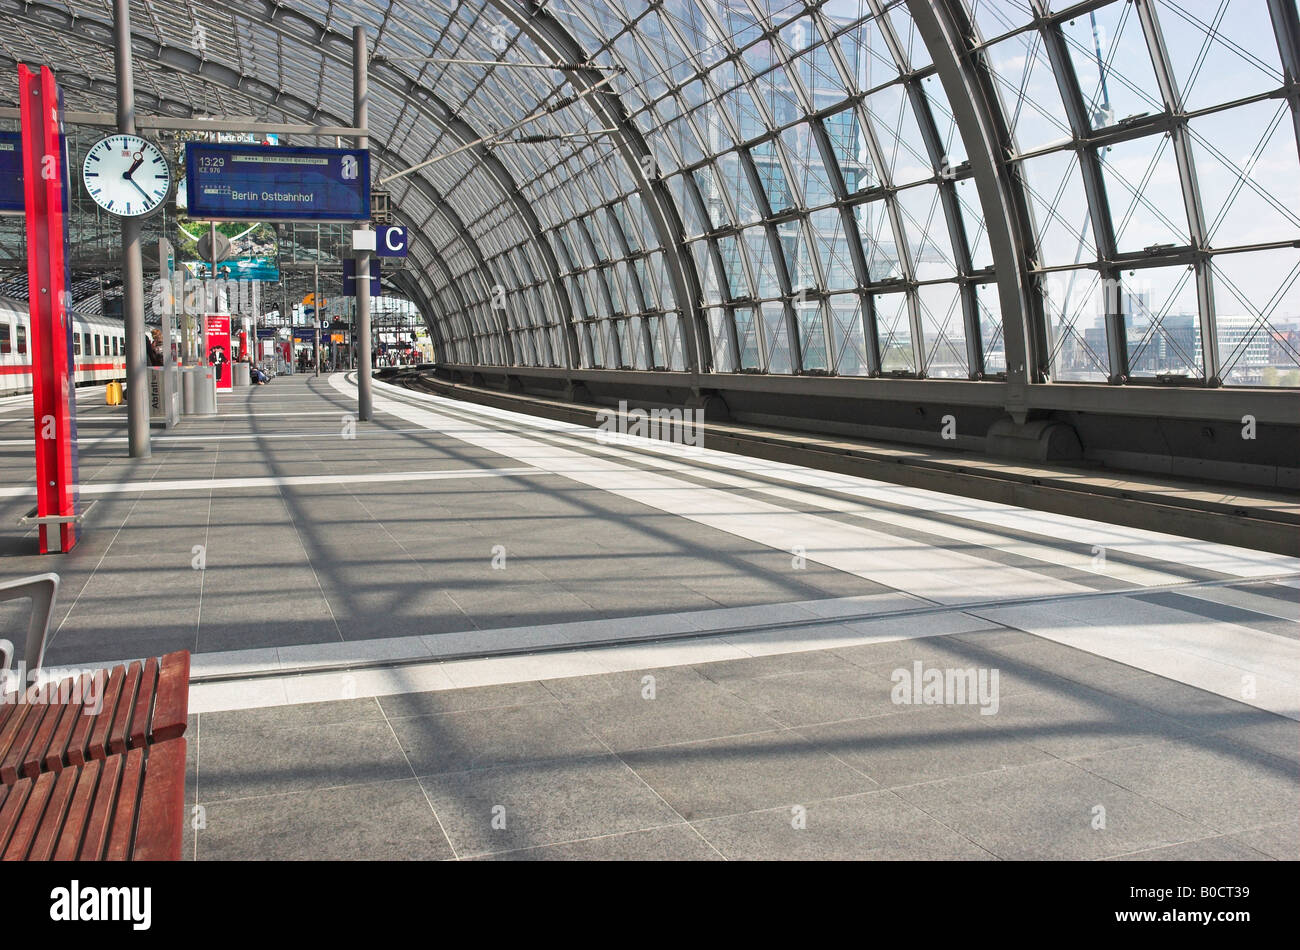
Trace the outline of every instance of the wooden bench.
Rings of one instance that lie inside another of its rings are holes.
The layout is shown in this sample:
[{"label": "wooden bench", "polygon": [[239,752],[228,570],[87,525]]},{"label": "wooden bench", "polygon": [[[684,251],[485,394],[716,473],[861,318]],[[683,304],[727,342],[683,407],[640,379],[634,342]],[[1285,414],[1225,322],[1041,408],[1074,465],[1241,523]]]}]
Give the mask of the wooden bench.
[{"label": "wooden bench", "polygon": [[0,706],[0,785],[12,785],[21,780],[59,771],[182,737],[187,726],[190,661],[189,651],[179,651],[163,657],[84,674],[79,678],[27,688],[22,696],[11,692]]},{"label": "wooden bench", "polygon": [[177,738],[54,771],[44,771],[34,778],[24,778],[11,785],[0,785],[0,856],[4,861],[47,860],[110,861],[175,861],[181,858],[184,817],[186,739]]},{"label": "wooden bench", "polygon": [[159,658],[139,661],[6,694],[0,707],[0,860],[179,860],[184,823],[184,796],[190,655],[186,650]]}]

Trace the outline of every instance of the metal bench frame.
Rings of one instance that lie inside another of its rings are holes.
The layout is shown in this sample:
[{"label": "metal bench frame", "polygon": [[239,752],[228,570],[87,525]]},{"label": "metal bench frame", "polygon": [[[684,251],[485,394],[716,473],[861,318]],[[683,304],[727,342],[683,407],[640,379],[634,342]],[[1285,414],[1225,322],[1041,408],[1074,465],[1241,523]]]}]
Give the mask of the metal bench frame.
[{"label": "metal bench frame", "polygon": [[0,582],[0,602],[24,599],[32,600],[32,612],[25,644],[21,651],[17,651],[9,641],[0,640],[0,671],[6,671],[17,663],[24,663],[28,677],[41,668],[51,619],[60,581],[58,574],[49,573],[14,581]]}]

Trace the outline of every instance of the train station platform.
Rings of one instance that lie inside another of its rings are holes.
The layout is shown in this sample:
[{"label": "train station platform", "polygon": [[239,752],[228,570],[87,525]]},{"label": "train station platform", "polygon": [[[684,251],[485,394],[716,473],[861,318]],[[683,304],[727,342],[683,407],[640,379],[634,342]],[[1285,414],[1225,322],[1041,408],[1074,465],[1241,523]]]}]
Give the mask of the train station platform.
[{"label": "train station platform", "polygon": [[[194,858],[276,858],[1296,858],[1300,842],[1300,560],[714,451],[623,436],[375,383],[375,420],[358,424],[349,376],[289,376],[220,398],[218,414],[154,436],[152,459],[126,459],[125,412],[83,393],[78,417],[82,500],[92,502],[81,543],[69,556],[36,557],[34,535],[16,524],[33,503],[30,403],[0,404],[0,581],[53,570],[63,578],[46,664],[76,668],[183,649],[194,652],[188,793],[203,815],[186,848]],[[20,628],[20,611],[1,605],[0,637]]]}]

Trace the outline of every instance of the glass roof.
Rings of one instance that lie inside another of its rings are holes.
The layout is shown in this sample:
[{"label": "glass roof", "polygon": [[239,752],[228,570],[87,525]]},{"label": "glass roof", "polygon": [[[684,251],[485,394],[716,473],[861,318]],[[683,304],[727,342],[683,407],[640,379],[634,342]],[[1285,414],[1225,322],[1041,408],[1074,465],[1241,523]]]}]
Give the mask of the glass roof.
[{"label": "glass roof", "polygon": [[[370,126],[378,179],[436,160],[389,183],[396,217],[419,232],[412,254],[418,288],[435,319],[443,360],[464,363],[971,379],[1021,375],[1027,381],[1300,386],[1300,127],[1295,0],[1091,0],[618,0],[295,0],[291,9],[269,0],[136,0],[131,4],[138,92],[146,112],[352,124],[351,27],[364,23],[372,57]],[[9,62],[48,63],[59,73],[71,109],[111,111],[114,69],[108,0],[41,0],[1,13],[0,47]],[[4,96],[14,99],[14,70],[4,69]]]}]

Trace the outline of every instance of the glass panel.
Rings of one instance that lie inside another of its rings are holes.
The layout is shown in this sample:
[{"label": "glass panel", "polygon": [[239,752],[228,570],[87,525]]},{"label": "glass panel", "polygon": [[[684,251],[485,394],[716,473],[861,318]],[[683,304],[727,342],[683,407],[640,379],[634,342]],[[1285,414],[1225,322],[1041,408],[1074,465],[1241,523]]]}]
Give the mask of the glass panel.
[{"label": "glass panel", "polygon": [[971,179],[963,179],[957,183],[956,189],[958,203],[961,210],[972,268],[978,270],[992,266],[994,262],[985,222],[976,187]]},{"label": "glass panel", "polygon": [[959,292],[956,284],[936,284],[917,288],[926,348],[925,373],[930,378],[966,378],[968,374],[968,360],[966,351],[964,324]]},{"label": "glass panel", "polygon": [[794,171],[794,189],[801,198],[802,207],[816,207],[828,204],[835,199],[828,176],[822,164],[821,153],[807,123],[801,123],[782,132],[780,139],[783,150]]},{"label": "glass panel", "polygon": [[1082,269],[1047,275],[1044,279],[1044,307],[1048,332],[1048,351],[1052,378],[1061,381],[1104,382],[1109,379],[1110,371],[1101,281],[1095,271]]},{"label": "glass panel", "polygon": [[922,280],[951,277],[956,271],[947,223],[940,201],[937,186],[924,184],[898,192],[897,199],[907,235],[907,243],[916,278]]},{"label": "glass panel", "polygon": [[731,297],[750,297],[755,295],[750,287],[741,253],[739,240],[731,236],[725,236],[718,241],[720,254],[727,277]]},{"label": "glass panel", "polygon": [[831,208],[813,212],[808,219],[816,240],[818,254],[825,277],[825,287],[830,290],[847,289],[857,285],[857,278],[854,270],[847,237],[843,233],[841,214],[838,209]]},{"label": "glass panel", "polygon": [[1184,108],[1190,111],[1276,89],[1283,84],[1283,73],[1267,5],[1257,0],[1217,0],[1213,3],[1189,3],[1185,0],[1157,0],[1156,7],[1167,51],[1181,92]]},{"label": "glass panel", "polygon": [[1130,373],[1134,378],[1164,376],[1203,377],[1196,289],[1193,269],[1189,267],[1163,267],[1124,272],[1121,281],[1120,305],[1126,332]]},{"label": "glass panel", "polygon": [[1139,16],[1133,4],[1120,0],[1085,16],[1078,16],[1061,24],[1061,28],[1073,62],[1093,128],[1100,128],[1132,116],[1162,113],[1164,109]]},{"label": "glass panel", "polygon": [[902,185],[931,178],[935,172],[927,153],[908,98],[902,85],[895,84],[866,98],[866,107],[881,153],[884,171],[895,185]]},{"label": "glass panel", "polygon": [[863,250],[866,259],[869,279],[877,282],[889,279],[901,278],[903,274],[894,233],[887,207],[884,201],[875,201],[854,207],[854,212],[863,244]]},{"label": "glass panel", "polygon": [[912,346],[911,329],[906,294],[888,294],[875,296],[875,303],[882,368],[885,373],[901,371],[912,373],[916,372],[916,364]]},{"label": "glass panel", "polygon": [[998,91],[1018,150],[1024,152],[1052,143],[1068,141],[1072,134],[1050,62],[1044,49],[1042,35],[1035,29],[990,47],[986,54],[992,67]]},{"label": "glass panel", "polygon": [[1000,301],[997,284],[981,284],[975,286],[977,311],[979,315],[979,320],[984,366],[983,372],[987,375],[1006,373],[1005,337],[1001,314]]},{"label": "glass panel", "polygon": [[778,373],[788,374],[792,372],[791,358],[784,306],[780,301],[762,303],[761,310],[767,342],[767,372]]},{"label": "glass panel", "polygon": [[824,118],[823,123],[831,143],[834,156],[843,177],[847,193],[868,189],[879,184],[879,180],[871,161],[856,109],[849,108]]},{"label": "glass panel", "polygon": [[1015,29],[1031,21],[1033,17],[1033,9],[1029,0],[970,0],[971,15],[982,37],[990,39]]},{"label": "glass panel", "polygon": [[1109,148],[1104,160],[1103,171],[1118,250],[1122,252],[1142,250],[1151,246],[1170,244],[1181,246],[1189,243],[1187,219],[1172,142],[1167,135],[1157,135],[1116,144]]},{"label": "glass panel", "polygon": [[803,290],[816,290],[824,286],[816,262],[809,252],[801,221],[778,223],[777,230],[792,288],[796,292]]},{"label": "glass panel", "polygon": [[1195,148],[1198,181],[1210,247],[1227,247],[1258,243],[1295,240],[1300,234],[1300,169],[1289,108],[1284,101],[1268,100],[1194,119],[1189,125]]},{"label": "glass panel", "polygon": [[796,316],[800,332],[800,344],[804,372],[815,370],[826,371],[829,365],[821,302],[806,302],[796,306]]},{"label": "glass panel", "polygon": [[854,294],[833,295],[828,299],[836,373],[840,375],[851,376],[864,376],[869,373],[861,310],[861,298]]},{"label": "glass panel", "polygon": [[750,154],[770,208],[773,213],[778,213],[794,206],[797,201],[777,153],[776,146],[771,142],[765,142],[750,148]]},{"label": "glass panel", "polygon": [[1213,276],[1221,376],[1226,385],[1300,387],[1300,249],[1283,249],[1247,254],[1228,254],[1213,258]]},{"label": "glass panel", "polygon": [[740,352],[740,364],[742,369],[749,370],[757,370],[760,366],[760,346],[754,308],[750,307],[738,307],[733,311],[736,324],[737,336]]},{"label": "glass panel", "polygon": [[1077,266],[1081,261],[1096,260],[1097,255],[1091,227],[1091,218],[1078,166],[1077,156],[1069,152],[1056,152],[1022,162],[1024,180],[1037,228],[1040,260],[1043,266]]},{"label": "glass panel", "polygon": [[780,295],[782,291],[778,279],[766,228],[762,226],[745,229],[743,236],[757,285],[757,297],[762,298],[772,298]]},{"label": "glass panel", "polygon": [[716,372],[732,372],[736,369],[735,356],[731,346],[726,324],[727,317],[725,311],[719,308],[712,308],[707,311],[707,316],[713,353],[714,367]]}]

